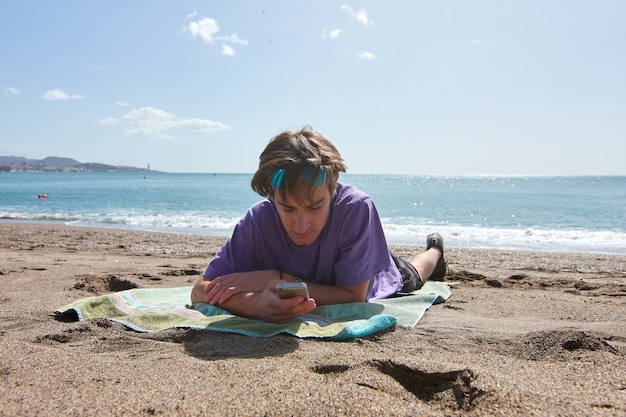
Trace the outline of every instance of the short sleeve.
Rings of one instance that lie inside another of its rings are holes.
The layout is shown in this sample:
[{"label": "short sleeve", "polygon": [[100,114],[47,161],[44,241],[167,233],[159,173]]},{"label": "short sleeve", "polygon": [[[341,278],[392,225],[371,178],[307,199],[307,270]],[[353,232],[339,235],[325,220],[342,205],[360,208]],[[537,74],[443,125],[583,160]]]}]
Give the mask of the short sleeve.
[{"label": "short sleeve", "polygon": [[373,278],[389,266],[389,252],[383,229],[375,205],[370,197],[365,194],[344,204],[338,204],[333,215],[338,217],[332,221],[337,221],[339,226],[336,238],[340,243],[334,268],[334,273],[336,277],[336,284],[349,286],[358,285]]}]

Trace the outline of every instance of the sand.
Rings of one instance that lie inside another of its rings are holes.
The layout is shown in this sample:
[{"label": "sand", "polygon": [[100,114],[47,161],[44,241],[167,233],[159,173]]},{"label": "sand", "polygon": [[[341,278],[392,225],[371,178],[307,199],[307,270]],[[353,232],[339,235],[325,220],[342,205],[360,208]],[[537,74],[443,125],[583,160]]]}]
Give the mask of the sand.
[{"label": "sand", "polygon": [[[231,334],[181,329],[155,333],[138,333],[106,320],[67,323],[55,320],[52,311],[80,298],[121,289],[133,284],[145,288],[191,286],[225,239],[216,237],[6,222],[0,223],[0,416],[174,415],[319,416],[323,415],[540,416],[626,416],[626,256],[448,249],[447,256],[451,272],[448,281],[455,282],[449,301],[432,307],[415,328],[399,327],[368,338],[342,342],[298,339],[287,335],[260,339]],[[408,256],[424,247],[394,247]]]}]

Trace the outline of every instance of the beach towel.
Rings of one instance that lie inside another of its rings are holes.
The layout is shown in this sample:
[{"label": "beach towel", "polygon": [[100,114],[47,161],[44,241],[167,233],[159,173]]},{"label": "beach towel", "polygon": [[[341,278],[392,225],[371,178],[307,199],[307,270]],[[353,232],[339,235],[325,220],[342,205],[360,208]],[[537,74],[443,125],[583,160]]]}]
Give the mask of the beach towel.
[{"label": "beach towel", "polygon": [[64,320],[88,320],[98,318],[105,318],[123,325],[138,332],[154,332],[172,328],[190,328],[235,333],[255,337],[268,337],[283,333],[302,338],[324,338],[340,340],[367,336],[388,328],[396,324],[406,326],[415,326],[429,307],[435,303],[443,302],[451,296],[449,286],[438,282],[427,282],[423,288],[407,295],[373,302],[359,302],[321,306],[289,323],[279,324],[237,316],[217,307],[201,303],[189,305],[191,287],[167,288],[132,289],[99,296],[83,298],[54,311],[56,318]]}]

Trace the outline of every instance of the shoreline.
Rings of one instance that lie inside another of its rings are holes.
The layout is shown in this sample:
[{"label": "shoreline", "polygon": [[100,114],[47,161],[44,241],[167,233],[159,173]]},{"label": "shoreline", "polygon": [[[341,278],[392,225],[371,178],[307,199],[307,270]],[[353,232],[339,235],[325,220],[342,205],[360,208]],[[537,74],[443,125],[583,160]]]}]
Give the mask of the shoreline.
[{"label": "shoreline", "polygon": [[[63,227],[92,229],[116,230],[132,232],[181,235],[187,236],[208,237],[226,240],[230,235],[230,230],[226,233],[214,232],[216,233],[198,233],[197,230],[191,231],[185,231],[184,229],[172,230],[156,230],[143,227],[135,227],[126,225],[97,223],[98,224],[72,224],[64,220],[42,220],[10,218],[0,218],[0,227],[2,224],[35,225],[45,226],[47,225]],[[608,251],[565,251],[540,249],[483,247],[478,246],[474,247],[470,247],[446,246],[446,250],[466,250],[516,252],[573,255],[595,255],[622,256],[622,254]],[[420,243],[413,244],[409,243],[400,243],[392,241],[388,244],[391,250],[395,247],[409,247],[418,248],[424,246]],[[624,255],[626,255],[626,246],[624,249]]]},{"label": "shoreline", "polygon": [[[53,310],[83,297],[111,292],[112,276],[144,288],[191,286],[227,237],[60,225],[0,222],[0,279],[3,285],[0,301],[0,415],[279,415],[391,415],[473,416],[578,415],[619,416],[626,414],[626,255],[502,251],[478,249],[446,249],[453,295],[447,302],[431,307],[415,328],[397,326],[383,333],[345,343],[281,336],[257,339],[234,334],[178,329],[155,333],[137,333],[107,320],[67,323],[53,319]],[[390,245],[399,256],[410,256],[424,246]]]}]

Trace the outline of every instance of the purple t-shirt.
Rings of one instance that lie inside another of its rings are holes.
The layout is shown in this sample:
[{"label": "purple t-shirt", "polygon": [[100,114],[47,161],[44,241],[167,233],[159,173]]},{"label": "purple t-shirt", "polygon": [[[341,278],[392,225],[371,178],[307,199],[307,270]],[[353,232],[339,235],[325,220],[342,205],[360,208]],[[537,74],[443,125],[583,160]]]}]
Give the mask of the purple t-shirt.
[{"label": "purple t-shirt", "polygon": [[278,212],[273,202],[264,200],[252,206],[236,226],[232,235],[208,265],[203,275],[210,279],[231,273],[261,270],[279,270],[313,283],[332,285],[356,286],[371,279],[367,294],[367,300],[382,299],[394,294],[402,288],[402,278],[391,257],[377,211],[371,197],[352,186],[338,183],[336,194],[331,201],[329,216],[322,231],[315,241],[306,246],[298,247],[292,243],[280,220]]}]

